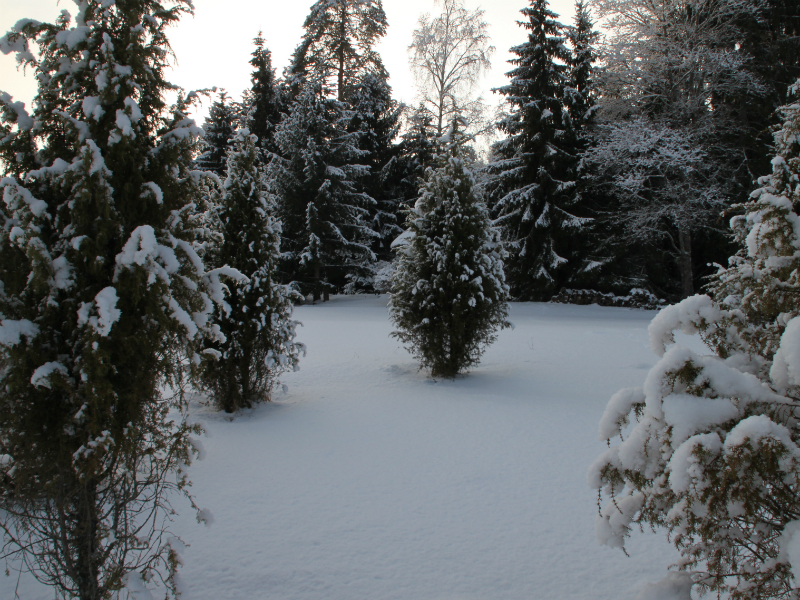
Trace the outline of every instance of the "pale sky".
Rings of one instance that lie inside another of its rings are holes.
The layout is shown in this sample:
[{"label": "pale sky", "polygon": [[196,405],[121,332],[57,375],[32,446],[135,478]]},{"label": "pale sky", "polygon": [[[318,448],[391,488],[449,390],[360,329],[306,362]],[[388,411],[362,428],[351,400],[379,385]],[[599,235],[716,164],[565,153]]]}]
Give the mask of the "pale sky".
[{"label": "pale sky", "polygon": [[[273,63],[279,76],[302,36],[302,25],[314,0],[195,0],[195,16],[185,18],[168,32],[177,60],[168,80],[188,90],[215,87],[226,89],[231,97],[238,99],[248,86],[251,67],[248,62],[252,51],[252,40],[261,29],[268,48],[272,51]],[[407,48],[420,15],[426,12],[437,14],[439,9],[433,0],[382,0],[389,24],[388,33],[378,47],[390,76],[395,98],[413,105],[416,93],[413,78],[409,70]],[[481,83],[485,99],[493,104],[499,101],[499,96],[490,92],[491,88],[505,85],[508,80],[504,75],[510,67],[506,62],[511,56],[507,49],[524,41],[526,32],[516,24],[520,9],[530,4],[527,0],[465,0],[469,9],[484,8],[493,44],[496,48],[492,70]],[[20,19],[27,18],[52,22],[63,8],[75,15],[77,9],[71,0],[0,0],[0,36]],[[0,89],[29,106],[35,90],[33,77],[17,71],[14,57],[0,54]],[[561,22],[571,25],[574,0],[551,0],[551,10],[559,14]]]}]

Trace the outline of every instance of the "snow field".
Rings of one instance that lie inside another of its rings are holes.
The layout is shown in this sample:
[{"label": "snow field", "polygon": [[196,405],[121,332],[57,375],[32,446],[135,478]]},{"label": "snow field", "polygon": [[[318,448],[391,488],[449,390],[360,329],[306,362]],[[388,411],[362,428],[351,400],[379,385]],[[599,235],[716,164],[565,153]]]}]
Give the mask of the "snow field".
[{"label": "snow field", "polygon": [[[274,401],[233,418],[199,405],[193,408],[209,434],[203,441],[208,456],[190,470],[198,505],[211,511],[215,522],[207,528],[197,524],[190,509],[181,505],[174,528],[187,544],[181,577],[189,588],[183,600],[531,600],[636,600],[646,584],[662,579],[677,554],[662,534],[636,533],[628,546],[631,557],[597,543],[594,532],[597,495],[586,484],[586,471],[606,445],[597,439],[598,424],[609,397],[621,387],[640,385],[657,358],[650,349],[646,326],[656,313],[626,309],[542,304],[512,304],[510,317],[516,329],[503,331],[474,371],[453,381],[432,381],[390,334],[385,297],[339,296],[324,304],[296,308],[295,317],[304,323],[297,336],[310,350],[299,371],[283,377],[289,392],[277,392]],[[52,599],[52,593],[23,580],[19,597],[32,600]],[[0,578],[0,598],[12,597],[17,578]]]}]

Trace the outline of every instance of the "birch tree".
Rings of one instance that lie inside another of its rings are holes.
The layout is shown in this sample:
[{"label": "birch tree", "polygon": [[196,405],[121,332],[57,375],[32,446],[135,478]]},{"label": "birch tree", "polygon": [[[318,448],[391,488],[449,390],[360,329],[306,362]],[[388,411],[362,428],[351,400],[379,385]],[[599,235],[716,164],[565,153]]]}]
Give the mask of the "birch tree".
[{"label": "birch tree", "polygon": [[495,48],[491,44],[484,10],[478,9],[470,12],[464,5],[462,0],[442,0],[442,13],[432,19],[428,13],[421,16],[409,47],[411,67],[418,83],[423,106],[432,115],[437,134],[441,137],[455,117],[462,117],[469,123],[475,123],[480,120],[483,110],[481,99],[473,97],[473,93],[482,74],[491,68],[490,60]]}]

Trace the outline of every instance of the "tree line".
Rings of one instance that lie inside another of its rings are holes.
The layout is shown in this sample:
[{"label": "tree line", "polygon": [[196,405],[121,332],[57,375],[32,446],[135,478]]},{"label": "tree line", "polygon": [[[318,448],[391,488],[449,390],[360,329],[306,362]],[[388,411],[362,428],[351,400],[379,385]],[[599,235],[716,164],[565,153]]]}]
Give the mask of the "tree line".
[{"label": "tree line", "polygon": [[[446,0],[438,16],[422,15],[409,48],[410,62],[420,88],[419,105],[410,108],[393,101],[388,75],[373,46],[386,31],[386,17],[378,3],[315,4],[305,23],[306,33],[281,77],[277,77],[263,39],[255,39],[252,85],[238,102],[220,94],[206,124],[208,149],[199,165],[220,171],[230,130],[245,125],[259,136],[262,158],[284,227],[285,253],[280,278],[318,299],[333,291],[383,291],[392,260],[391,243],[404,229],[405,212],[415,201],[424,173],[444,147],[441,139],[457,120],[466,135],[461,148],[510,259],[505,267],[512,299],[547,301],[566,286],[622,295],[637,287],[671,301],[693,294],[733,249],[726,225],[732,207],[744,201],[756,176],[768,166],[771,127],[776,124],[775,112],[798,74],[798,18],[794,4],[763,0],[655,4],[632,0],[577,3],[573,24],[563,25],[545,2],[531,2],[521,13],[527,40],[513,48],[508,84],[494,91],[504,97],[499,116],[491,119],[484,98],[474,96],[475,84],[493,54],[482,10],[468,11],[459,0]],[[496,129],[502,137],[485,155],[475,151],[474,136]],[[603,37],[596,31],[595,18],[606,27]]]}]

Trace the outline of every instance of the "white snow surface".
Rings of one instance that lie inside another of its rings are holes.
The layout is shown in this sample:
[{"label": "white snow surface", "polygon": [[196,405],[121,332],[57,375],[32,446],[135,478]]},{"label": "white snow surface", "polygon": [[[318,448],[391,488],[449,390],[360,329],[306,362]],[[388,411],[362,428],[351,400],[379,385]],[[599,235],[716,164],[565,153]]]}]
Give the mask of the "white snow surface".
[{"label": "white snow surface", "polygon": [[690,574],[683,572],[671,572],[668,576],[656,583],[645,586],[637,600],[691,600],[691,588],[693,584]]},{"label": "white snow surface", "polygon": [[[294,316],[304,324],[297,337],[309,347],[299,371],[282,376],[289,392],[275,391],[274,401],[232,418],[195,403],[192,417],[206,428],[206,458],[190,467],[197,503],[214,516],[210,528],[198,525],[196,512],[182,500],[175,505],[181,514],[172,528],[188,545],[181,551],[183,600],[256,600],[264,597],[285,600],[638,600],[689,600],[686,579],[666,572],[679,556],[662,534],[634,532],[626,547],[631,556],[599,544],[595,536],[596,491],[586,486],[586,471],[606,445],[597,439],[597,428],[610,397],[622,388],[640,385],[657,358],[650,350],[647,328],[655,313],[631,309],[512,302],[509,313],[516,329],[503,331],[473,372],[452,381],[432,380],[390,334],[386,296],[336,296],[329,303],[297,307]],[[26,600],[51,600],[52,593],[24,575],[18,593]],[[11,577],[0,577],[0,598],[13,598],[18,576],[12,570]],[[678,334],[679,342],[701,352],[693,341]],[[137,588],[138,599],[149,597]]]}]

